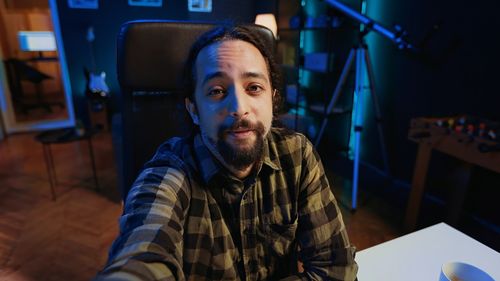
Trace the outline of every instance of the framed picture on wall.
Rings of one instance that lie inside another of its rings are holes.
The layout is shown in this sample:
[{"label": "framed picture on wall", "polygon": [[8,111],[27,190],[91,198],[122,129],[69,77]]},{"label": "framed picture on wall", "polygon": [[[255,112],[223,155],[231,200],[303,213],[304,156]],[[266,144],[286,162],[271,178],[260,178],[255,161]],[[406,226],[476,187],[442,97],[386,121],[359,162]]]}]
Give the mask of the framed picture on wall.
[{"label": "framed picture on wall", "polygon": [[128,0],[128,4],[131,6],[140,6],[157,7],[161,7],[162,5],[162,0]]},{"label": "framed picture on wall", "polygon": [[191,12],[211,12],[212,10],[212,0],[188,0],[188,10]]},{"label": "framed picture on wall", "polygon": [[68,4],[69,8],[88,9],[98,9],[98,0],[68,0]]}]

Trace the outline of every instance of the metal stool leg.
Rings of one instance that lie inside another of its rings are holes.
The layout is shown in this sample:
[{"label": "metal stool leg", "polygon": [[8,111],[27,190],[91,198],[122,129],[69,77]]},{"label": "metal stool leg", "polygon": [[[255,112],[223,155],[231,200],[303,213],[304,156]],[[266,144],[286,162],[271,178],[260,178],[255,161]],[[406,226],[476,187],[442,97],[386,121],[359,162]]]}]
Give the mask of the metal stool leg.
[{"label": "metal stool leg", "polygon": [[91,161],[92,168],[95,185],[96,186],[96,190],[100,190],[99,183],[98,185],[98,180],[96,171],[95,158],[94,158],[92,142],[91,137],[89,137],[88,140],[88,144]]},{"label": "metal stool leg", "polygon": [[50,145],[46,144],[43,144],[42,147],[43,147],[44,157],[48,175],[49,177],[50,189],[51,187],[52,200],[56,201],[55,185],[56,185],[54,177],[56,173],[53,173],[53,167],[54,169],[52,156],[50,150]]},{"label": "metal stool leg", "polygon": [[58,185],[58,181],[55,166],[52,151],[51,145],[49,144],[47,144],[47,149],[49,157],[52,174],[54,181],[56,187]]}]

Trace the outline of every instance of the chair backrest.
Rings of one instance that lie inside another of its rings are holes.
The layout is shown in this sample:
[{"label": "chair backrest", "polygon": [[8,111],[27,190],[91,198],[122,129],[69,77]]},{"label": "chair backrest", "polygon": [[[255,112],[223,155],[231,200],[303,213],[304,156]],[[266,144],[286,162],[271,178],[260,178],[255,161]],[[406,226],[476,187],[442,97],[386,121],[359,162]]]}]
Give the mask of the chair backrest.
[{"label": "chair backrest", "polygon": [[[171,21],[134,21],[123,24],[118,38],[117,67],[118,78],[121,89],[122,135],[121,164],[121,183],[122,195],[126,196],[128,190],[140,171],[144,163],[151,158],[158,146],[170,137],[187,135],[191,129],[180,92],[179,84],[184,64],[191,46],[201,34],[215,27],[216,23],[202,23]],[[260,33],[273,52],[275,45],[273,34],[269,29],[256,25],[250,25]]]}]

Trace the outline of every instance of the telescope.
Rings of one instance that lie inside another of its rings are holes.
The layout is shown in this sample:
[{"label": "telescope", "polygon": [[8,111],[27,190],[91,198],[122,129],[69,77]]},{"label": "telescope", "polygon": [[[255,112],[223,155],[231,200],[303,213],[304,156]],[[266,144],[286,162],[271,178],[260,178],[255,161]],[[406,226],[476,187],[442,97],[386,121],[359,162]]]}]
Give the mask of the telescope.
[{"label": "telescope", "polygon": [[[350,18],[364,25],[366,29],[360,33],[358,45],[352,48],[349,54],[339,79],[326,110],[324,118],[315,141],[315,146],[318,146],[326,128],[328,121],[328,117],[332,111],[341,93],[351,69],[355,68],[354,102],[353,109],[354,148],[351,211],[355,211],[357,206],[357,197],[360,157],[360,148],[361,132],[363,131],[364,113],[362,108],[365,89],[369,89],[375,111],[375,119],[378,131],[380,148],[386,177],[391,178],[390,173],[386,148],[382,125],[382,119],[377,96],[375,93],[375,82],[374,73],[367,45],[363,40],[364,36],[371,31],[374,31],[393,42],[399,50],[406,50],[417,51],[406,39],[407,33],[397,26],[392,30],[382,25],[342,3],[336,0],[324,0],[324,1]],[[365,81],[365,72],[367,75],[368,81]]]},{"label": "telescope", "polygon": [[378,23],[374,20],[356,11],[344,4],[336,0],[323,0],[328,4],[341,12],[352,19],[364,25],[368,32],[373,30],[393,42],[397,47],[397,48],[402,50],[407,49],[414,50],[414,46],[411,45],[406,39],[406,32],[401,27],[397,25],[394,27],[394,31]]}]

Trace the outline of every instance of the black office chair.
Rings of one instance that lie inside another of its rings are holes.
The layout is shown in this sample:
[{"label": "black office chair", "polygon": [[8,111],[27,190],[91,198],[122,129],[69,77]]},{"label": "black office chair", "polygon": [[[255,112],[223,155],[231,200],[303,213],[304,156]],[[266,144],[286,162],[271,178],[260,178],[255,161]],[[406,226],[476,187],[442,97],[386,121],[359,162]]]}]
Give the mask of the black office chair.
[{"label": "black office chair", "polygon": [[[121,190],[124,197],[146,161],[150,159],[159,145],[170,137],[186,135],[190,132],[190,122],[188,122],[183,99],[180,95],[180,82],[183,66],[191,46],[201,34],[213,28],[216,23],[200,23],[172,21],[134,21],[123,24],[118,38],[117,69],[118,78],[121,89],[122,120],[121,157]],[[261,26],[251,25],[260,32],[272,51],[275,47],[274,36],[270,30]]]}]

